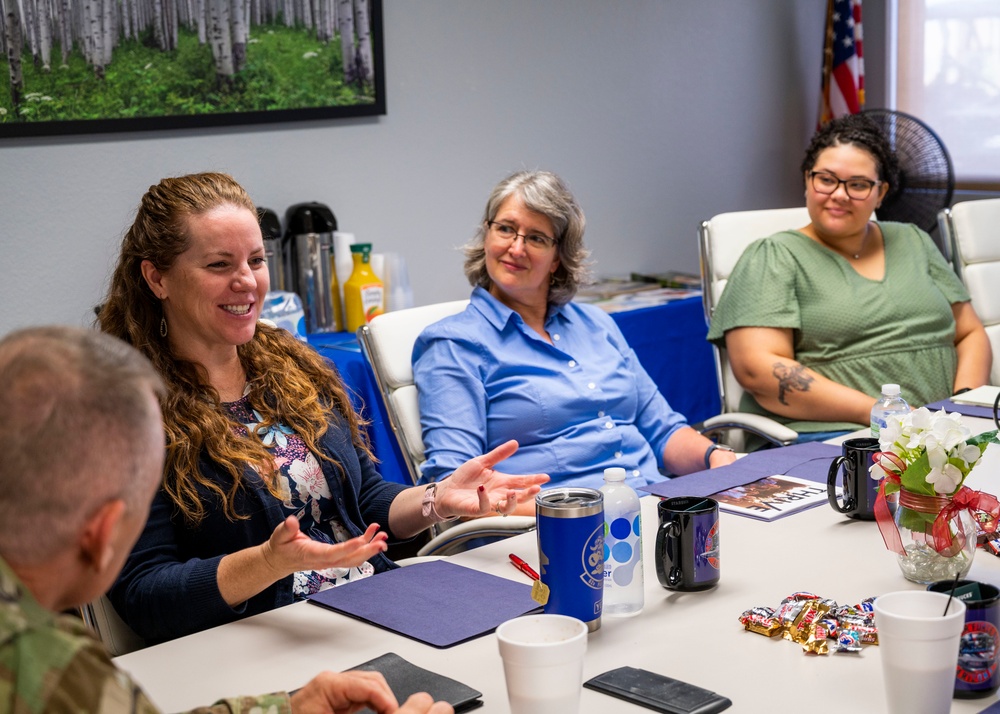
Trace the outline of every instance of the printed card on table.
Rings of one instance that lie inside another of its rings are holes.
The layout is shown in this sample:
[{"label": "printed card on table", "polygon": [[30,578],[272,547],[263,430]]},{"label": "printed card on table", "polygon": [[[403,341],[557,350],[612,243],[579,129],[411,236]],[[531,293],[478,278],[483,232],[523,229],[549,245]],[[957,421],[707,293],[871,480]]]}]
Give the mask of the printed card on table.
[{"label": "printed card on table", "polygon": [[813,481],[786,475],[774,475],[720,492],[712,496],[719,504],[721,510],[736,514],[769,521],[804,510],[827,501],[827,491],[825,485]]}]

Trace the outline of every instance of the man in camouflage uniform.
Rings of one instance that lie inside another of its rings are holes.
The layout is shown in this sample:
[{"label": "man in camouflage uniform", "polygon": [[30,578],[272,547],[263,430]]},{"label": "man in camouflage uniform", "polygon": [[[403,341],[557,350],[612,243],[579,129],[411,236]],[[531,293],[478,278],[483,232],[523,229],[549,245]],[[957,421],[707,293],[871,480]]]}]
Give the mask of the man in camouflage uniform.
[{"label": "man in camouflage uniform", "polygon": [[[99,597],[113,581],[141,531],[163,470],[164,442],[158,399],[164,397],[163,386],[151,364],[134,349],[100,332],[73,328],[39,328],[15,332],[0,341],[0,713],[83,712],[117,713],[158,711],[138,686],[114,665],[104,648],[76,617],[58,614]],[[381,675],[373,672],[323,673],[296,692],[228,699],[196,711],[227,713],[348,712],[364,704],[377,711],[404,714],[451,714],[450,705],[433,702],[426,693],[412,696],[401,709]]]}]

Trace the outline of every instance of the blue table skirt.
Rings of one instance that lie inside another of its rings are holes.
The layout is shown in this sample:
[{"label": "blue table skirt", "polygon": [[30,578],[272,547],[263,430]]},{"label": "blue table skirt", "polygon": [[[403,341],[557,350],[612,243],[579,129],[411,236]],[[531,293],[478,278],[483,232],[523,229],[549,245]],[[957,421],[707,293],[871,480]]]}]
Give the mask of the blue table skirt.
[{"label": "blue table skirt", "polygon": [[367,433],[373,452],[379,460],[378,469],[384,479],[398,483],[411,484],[411,479],[397,440],[392,432],[391,425],[373,373],[354,334],[341,332],[337,333],[321,333],[308,335],[308,341],[322,355],[333,362],[345,383],[355,409],[369,422]]},{"label": "blue table skirt", "polygon": [[[720,412],[720,400],[711,345],[706,340],[707,329],[700,296],[661,305],[616,313],[612,316],[649,374],[673,408],[686,416],[690,424],[699,422]],[[410,483],[409,473],[391,426],[373,374],[353,334],[343,332],[310,334],[308,342],[335,364],[347,386],[354,406],[370,423],[367,431],[374,452],[380,461],[379,470],[384,479],[401,483]]]},{"label": "blue table skirt", "polygon": [[721,401],[716,376],[713,349],[707,338],[707,326],[700,297],[692,297],[662,305],[616,313],[612,316],[640,361],[673,409],[684,415],[692,425],[720,413]]}]

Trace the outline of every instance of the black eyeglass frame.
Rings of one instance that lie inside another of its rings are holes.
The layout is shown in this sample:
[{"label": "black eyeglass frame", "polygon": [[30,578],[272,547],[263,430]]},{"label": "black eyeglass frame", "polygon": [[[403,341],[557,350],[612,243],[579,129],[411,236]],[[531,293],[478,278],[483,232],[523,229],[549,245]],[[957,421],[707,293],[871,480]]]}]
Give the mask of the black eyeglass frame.
[{"label": "black eyeglass frame", "polygon": [[[865,200],[869,198],[875,188],[883,183],[880,179],[873,181],[866,178],[854,177],[847,179],[841,179],[829,171],[813,170],[808,173],[810,184],[814,191],[823,195],[832,195],[836,192],[840,185],[844,185],[846,195],[853,200]],[[816,185],[816,176],[821,176],[828,177],[832,180],[838,183],[832,190],[828,191],[823,190]],[[863,183],[868,186],[867,191],[864,196],[859,196],[853,195],[849,184],[850,182]]]},{"label": "black eyeglass frame", "polygon": [[494,220],[487,220],[486,223],[489,228],[497,227],[510,231],[514,234],[508,239],[512,245],[518,236],[522,238],[526,246],[531,245],[540,249],[547,250],[558,245],[558,239],[539,233],[520,234],[513,226]]}]

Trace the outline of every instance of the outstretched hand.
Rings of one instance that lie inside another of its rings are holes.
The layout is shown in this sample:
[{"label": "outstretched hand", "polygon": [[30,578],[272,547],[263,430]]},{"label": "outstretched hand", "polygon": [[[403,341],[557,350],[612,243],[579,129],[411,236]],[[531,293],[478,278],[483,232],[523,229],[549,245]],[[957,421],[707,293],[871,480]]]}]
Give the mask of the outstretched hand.
[{"label": "outstretched hand", "polygon": [[381,673],[365,671],[351,671],[340,673],[326,671],[317,676],[291,697],[292,714],[350,714],[368,708],[380,714],[453,714],[453,708],[445,702],[435,702],[427,693],[413,694],[401,708]]},{"label": "outstretched hand", "polygon": [[280,578],[301,570],[318,570],[335,567],[346,568],[358,566],[378,554],[387,550],[387,534],[379,531],[379,524],[370,524],[364,534],[341,543],[331,544],[314,540],[300,531],[298,518],[289,515],[274,531],[267,542],[261,546],[264,559],[268,565]]},{"label": "outstretched hand", "polygon": [[457,469],[448,477],[438,482],[436,505],[437,511],[443,516],[475,517],[494,513],[503,515],[512,513],[519,503],[530,501],[541,490],[541,485],[550,480],[546,474],[511,475],[496,471],[493,467],[516,452],[518,445],[515,440],[511,440],[483,455],[469,460]]}]

